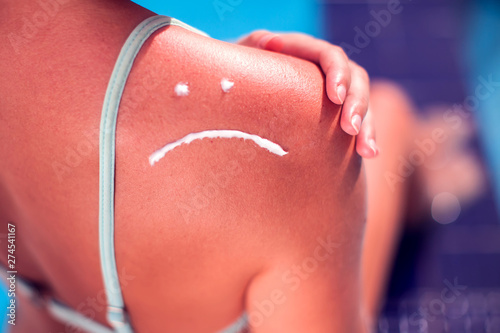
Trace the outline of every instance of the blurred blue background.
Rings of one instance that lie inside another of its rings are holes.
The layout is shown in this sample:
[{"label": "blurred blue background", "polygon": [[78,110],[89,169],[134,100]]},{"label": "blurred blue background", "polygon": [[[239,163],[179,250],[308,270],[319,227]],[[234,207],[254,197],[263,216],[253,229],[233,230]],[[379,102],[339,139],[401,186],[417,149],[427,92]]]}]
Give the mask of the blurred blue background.
[{"label": "blurred blue background", "polygon": [[6,309],[9,304],[9,299],[7,296],[7,290],[5,286],[5,281],[1,281],[4,283],[0,283],[0,309],[2,309],[1,313],[2,315],[1,323],[0,332],[7,332],[7,319],[6,315],[7,313]]},{"label": "blurred blue background", "polygon": [[276,31],[299,31],[320,36],[322,29],[322,22],[319,10],[320,6],[318,2],[303,0],[276,1],[254,0],[204,0],[168,1],[146,0],[137,0],[136,3],[157,13],[174,17],[208,33],[213,38],[225,40],[234,40],[243,35],[257,29],[264,29]]}]

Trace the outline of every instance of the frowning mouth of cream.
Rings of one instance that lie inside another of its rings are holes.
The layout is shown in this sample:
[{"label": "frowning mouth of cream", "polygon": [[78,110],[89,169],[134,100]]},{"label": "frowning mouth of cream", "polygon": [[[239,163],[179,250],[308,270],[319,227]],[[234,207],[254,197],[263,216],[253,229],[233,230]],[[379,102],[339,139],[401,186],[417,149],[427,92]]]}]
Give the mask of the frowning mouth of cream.
[{"label": "frowning mouth of cream", "polygon": [[207,138],[213,139],[218,138],[226,139],[239,138],[252,141],[262,148],[266,149],[270,152],[279,156],[285,156],[288,152],[284,151],[281,146],[267,139],[262,138],[255,134],[251,134],[236,130],[209,130],[190,134],[174,142],[169,143],[149,156],[149,164],[152,166],[159,161],[170,151],[184,144],[188,144],[196,140],[201,140]]}]

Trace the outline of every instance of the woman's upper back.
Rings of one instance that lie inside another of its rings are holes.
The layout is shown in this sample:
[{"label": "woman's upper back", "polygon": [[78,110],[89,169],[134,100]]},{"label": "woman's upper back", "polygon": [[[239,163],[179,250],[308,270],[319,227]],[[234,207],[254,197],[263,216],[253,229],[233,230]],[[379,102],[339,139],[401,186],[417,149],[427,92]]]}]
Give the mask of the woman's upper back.
[{"label": "woman's upper back", "polygon": [[[115,197],[116,258],[125,301],[136,332],[214,332],[233,322],[246,308],[256,332],[288,331],[283,319],[298,332],[305,325],[314,331],[334,327],[351,331],[358,319],[358,269],[364,212],[363,185],[359,161],[353,151],[353,141],[342,133],[337,124],[338,109],[325,99],[321,74],[314,65],[284,56],[235,46],[202,37],[172,26],[149,38],[137,58],[123,94],[117,125]],[[47,286],[59,300],[104,323],[105,302],[99,260],[98,235],[98,145],[100,114],[108,81],[118,52],[131,30],[151,12],[110,3],[103,13],[113,13],[108,22],[96,23],[91,16],[72,16],[73,8],[61,9],[60,20],[40,32],[21,55],[5,51],[0,88],[0,147],[1,223],[14,222],[18,227],[18,272]],[[289,154],[279,158],[249,141],[237,139],[199,140],[169,152],[162,160],[151,167],[147,158],[157,149],[188,134],[211,129],[234,129],[258,135],[281,145]],[[175,84],[187,81],[191,94],[181,97],[174,93]],[[225,77],[236,83],[229,93],[223,93],[219,82]]]}]

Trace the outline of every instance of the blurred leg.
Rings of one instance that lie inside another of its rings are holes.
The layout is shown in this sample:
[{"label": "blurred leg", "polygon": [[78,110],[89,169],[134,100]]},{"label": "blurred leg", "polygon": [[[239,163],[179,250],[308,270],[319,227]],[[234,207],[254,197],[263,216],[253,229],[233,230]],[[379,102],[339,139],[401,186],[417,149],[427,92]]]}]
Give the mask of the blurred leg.
[{"label": "blurred leg", "polygon": [[402,221],[406,208],[408,187],[410,182],[401,174],[399,157],[408,155],[416,126],[416,121],[413,115],[410,101],[400,88],[393,84],[386,82],[372,84],[370,100],[370,107],[374,115],[377,133],[377,142],[380,148],[380,155],[375,159],[365,161],[368,191],[368,210],[366,232],[364,242],[362,266],[363,270],[364,299],[369,316],[374,320],[378,316],[385,292],[388,278],[402,228]]}]

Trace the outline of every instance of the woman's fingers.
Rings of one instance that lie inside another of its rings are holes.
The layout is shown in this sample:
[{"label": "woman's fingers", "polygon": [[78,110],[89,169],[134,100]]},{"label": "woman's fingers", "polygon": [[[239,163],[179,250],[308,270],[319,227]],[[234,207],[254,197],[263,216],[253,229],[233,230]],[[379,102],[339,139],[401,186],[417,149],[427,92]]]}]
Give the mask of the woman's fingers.
[{"label": "woman's fingers", "polygon": [[290,55],[317,63],[325,73],[327,78],[327,82],[326,87],[328,96],[331,101],[339,105],[343,104],[350,88],[351,80],[351,76],[348,57],[341,48],[324,41],[305,34],[298,33],[282,34],[276,34],[264,30],[260,30],[252,33],[239,41],[238,44],[255,47]]},{"label": "woman's fingers", "polygon": [[380,151],[378,146],[376,143],[376,135],[372,112],[368,111],[366,115],[365,120],[361,126],[360,132],[358,136],[357,135],[356,149],[359,155],[365,158],[373,158],[377,156]]},{"label": "woman's fingers", "polygon": [[340,105],[344,104],[345,101],[352,84],[352,73],[349,64],[349,60],[342,48],[327,43],[329,47],[324,47],[319,53],[319,63],[326,76],[326,88],[329,99],[336,104]]},{"label": "woman's fingers", "polygon": [[358,135],[361,129],[362,124],[368,110],[369,98],[369,77],[366,71],[355,63],[350,60],[351,85],[342,109],[341,122],[342,129],[347,133],[351,135]]},{"label": "woman's fingers", "polygon": [[258,41],[258,47],[271,51],[276,52],[283,52],[284,42],[282,38],[281,35],[269,32],[266,33],[268,34],[264,34]]},{"label": "woman's fingers", "polygon": [[265,48],[274,51],[279,48],[279,52],[311,61],[317,63],[322,69],[326,76],[326,88],[329,99],[336,104],[343,105],[351,85],[351,74],[349,64],[349,60],[343,49],[327,42],[304,34],[294,33],[296,34],[285,34],[263,37]]},{"label": "woman's fingers", "polygon": [[342,129],[350,135],[361,135],[358,139],[358,153],[364,157],[374,157],[378,149],[376,146],[373,125],[371,118],[365,119],[368,110],[369,92],[369,76],[363,68],[349,60],[342,48],[308,35],[298,33],[282,34],[277,34],[264,30],[254,32],[240,40],[239,44],[278,52],[318,63],[326,76],[326,92],[331,101],[339,105],[343,105],[340,124]]},{"label": "woman's fingers", "polygon": [[283,43],[278,34],[272,33],[266,30],[259,30],[254,32],[240,39],[237,43],[240,45],[242,45],[264,49],[267,49],[276,52],[281,52],[281,48],[283,47]]}]

